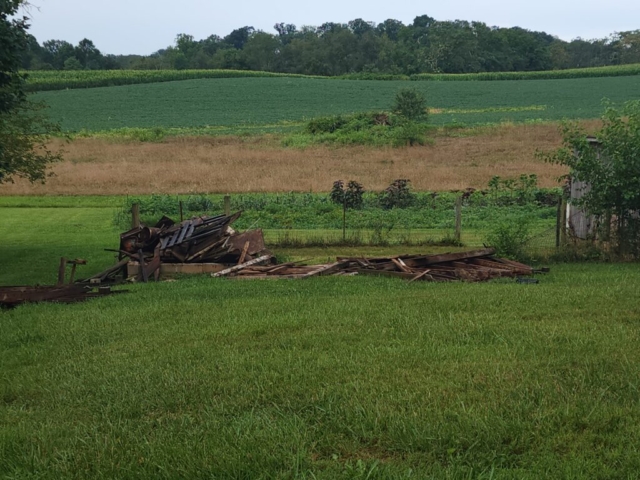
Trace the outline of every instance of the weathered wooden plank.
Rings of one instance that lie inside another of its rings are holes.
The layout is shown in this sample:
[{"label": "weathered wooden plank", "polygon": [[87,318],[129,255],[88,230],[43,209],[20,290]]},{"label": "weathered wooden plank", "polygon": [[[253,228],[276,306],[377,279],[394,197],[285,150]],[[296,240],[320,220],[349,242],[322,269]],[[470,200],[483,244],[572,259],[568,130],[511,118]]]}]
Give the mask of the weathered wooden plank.
[{"label": "weathered wooden plank", "polygon": [[246,256],[250,245],[250,241],[248,240],[247,240],[244,245],[243,249],[238,261],[238,264],[240,264],[244,263],[245,259]]},{"label": "weathered wooden plank", "polygon": [[492,255],[496,252],[494,248],[483,249],[463,252],[450,253],[427,256],[420,260],[425,264],[430,265],[439,263],[443,263],[467,259],[483,257]]},{"label": "weathered wooden plank", "polygon": [[307,278],[313,276],[321,275],[325,275],[334,271],[349,263],[344,261],[340,261],[332,264],[319,266],[319,267],[315,269],[310,272],[305,274],[303,278]]},{"label": "weathered wooden plank", "polygon": [[268,254],[244,263],[239,265],[234,266],[216,273],[213,273],[211,276],[215,278],[220,277],[226,276],[235,272],[237,272],[247,267],[261,263],[267,261],[272,258],[272,255]]}]

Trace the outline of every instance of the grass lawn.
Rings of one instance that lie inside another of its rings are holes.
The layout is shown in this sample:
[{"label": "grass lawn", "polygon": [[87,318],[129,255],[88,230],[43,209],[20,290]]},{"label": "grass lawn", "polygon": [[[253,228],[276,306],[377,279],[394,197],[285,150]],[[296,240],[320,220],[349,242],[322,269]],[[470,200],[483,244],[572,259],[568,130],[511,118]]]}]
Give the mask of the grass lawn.
[{"label": "grass lawn", "polygon": [[[128,286],[130,293],[73,305],[35,304],[0,312],[0,478],[383,478],[634,478],[640,470],[640,428],[639,271],[637,265],[557,265],[535,286],[512,282],[432,284],[366,277],[316,278],[305,281],[239,281],[194,277],[172,282]],[[85,274],[111,264],[113,255],[100,249],[115,246],[118,230],[111,224],[115,207],[112,199],[79,199],[34,200],[8,198],[0,209],[2,224],[0,284],[53,282],[59,255],[88,258]],[[287,258],[325,260],[336,255],[399,253],[399,247],[352,248],[277,250]],[[425,246],[401,249],[425,252]]]},{"label": "grass lawn", "polygon": [[308,281],[238,282],[201,277],[166,283],[131,286],[131,294],[74,305],[30,305],[0,314],[0,471],[7,478],[624,478],[633,478],[640,469],[640,413],[638,332],[640,275],[636,265],[557,266],[539,285],[519,285],[511,282],[483,284],[411,284],[391,279],[363,278],[321,278]]}]

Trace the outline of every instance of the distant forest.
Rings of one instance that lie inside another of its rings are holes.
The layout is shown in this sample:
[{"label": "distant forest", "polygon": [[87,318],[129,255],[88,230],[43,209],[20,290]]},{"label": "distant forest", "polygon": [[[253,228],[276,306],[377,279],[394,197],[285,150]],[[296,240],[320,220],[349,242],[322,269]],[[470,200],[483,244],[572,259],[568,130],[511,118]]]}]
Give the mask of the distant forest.
[{"label": "distant forest", "polygon": [[531,31],[517,27],[509,28],[491,27],[482,22],[442,21],[423,15],[416,18],[410,26],[392,18],[378,24],[359,19],[346,23],[325,23],[318,27],[304,26],[299,28],[292,24],[276,23],[274,35],[248,26],[236,29],[224,37],[213,35],[197,41],[192,35],[179,34],[173,45],[147,56],[133,55],[111,55],[100,52],[91,40],[85,39],[75,46],[63,40],[48,40],[41,45],[31,36],[28,52],[24,56],[24,68],[35,70],[168,69],[233,69],[330,76],[367,73],[376,74],[461,73],[551,70],[640,63],[640,30],[615,33],[605,39],[564,41],[548,33]]}]

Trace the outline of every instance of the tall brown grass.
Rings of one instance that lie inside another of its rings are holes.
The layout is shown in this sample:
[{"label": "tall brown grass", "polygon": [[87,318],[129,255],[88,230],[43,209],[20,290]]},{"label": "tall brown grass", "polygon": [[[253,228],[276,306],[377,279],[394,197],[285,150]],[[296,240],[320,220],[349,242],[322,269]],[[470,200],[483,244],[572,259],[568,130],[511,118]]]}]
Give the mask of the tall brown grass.
[{"label": "tall brown grass", "polygon": [[100,195],[117,194],[318,191],[328,191],[335,179],[358,180],[368,189],[381,190],[396,178],[409,178],[417,190],[447,190],[485,187],[491,176],[514,177],[524,173],[538,175],[540,185],[546,187],[556,186],[558,177],[567,172],[563,167],[546,164],[535,157],[535,151],[557,148],[561,139],[556,125],[504,125],[499,127],[484,129],[472,136],[456,137],[439,136],[433,146],[404,148],[336,147],[311,147],[303,150],[282,148],[270,139],[248,141],[236,138],[221,139],[208,137],[170,138],[160,143],[118,142],[94,138],[76,140],[69,144],[58,142],[66,152],[64,161],[52,168],[55,174],[45,185],[32,185],[24,181],[0,186],[0,195],[35,194],[96,194]]}]

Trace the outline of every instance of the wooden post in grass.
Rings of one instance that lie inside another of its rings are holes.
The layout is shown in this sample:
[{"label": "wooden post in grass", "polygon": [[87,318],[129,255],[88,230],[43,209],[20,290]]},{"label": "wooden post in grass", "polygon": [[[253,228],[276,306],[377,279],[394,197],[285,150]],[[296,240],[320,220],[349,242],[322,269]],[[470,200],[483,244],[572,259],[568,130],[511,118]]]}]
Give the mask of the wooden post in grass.
[{"label": "wooden post in grass", "polygon": [[66,271],[67,259],[63,256],[60,260],[59,268],[58,273],[57,285],[60,286],[64,284],[65,273]]},{"label": "wooden post in grass", "polygon": [[559,219],[560,217],[559,226],[559,246],[563,246],[566,245],[567,231],[567,200],[563,197],[561,199],[560,212]]},{"label": "wooden post in grass", "polygon": [[346,243],[346,214],[347,206],[346,199],[346,195],[343,195],[343,234],[342,236],[343,244]]},{"label": "wooden post in grass", "polygon": [[459,244],[461,243],[461,234],[462,212],[462,195],[456,199],[455,208],[455,232],[454,237],[456,242]]},{"label": "wooden post in grass", "polygon": [[139,205],[138,203],[134,203],[131,208],[132,220],[132,228],[136,228],[140,226],[140,214]]},{"label": "wooden post in grass", "polygon": [[561,238],[562,220],[563,202],[562,195],[558,200],[557,212],[556,237],[556,248],[559,248],[561,244]]},{"label": "wooden post in grass", "polygon": [[183,203],[181,199],[179,202],[180,221],[182,223],[184,221],[183,210]]},{"label": "wooden post in grass", "polygon": [[224,198],[224,211],[225,215],[229,216],[231,211],[230,195],[225,195]]}]

